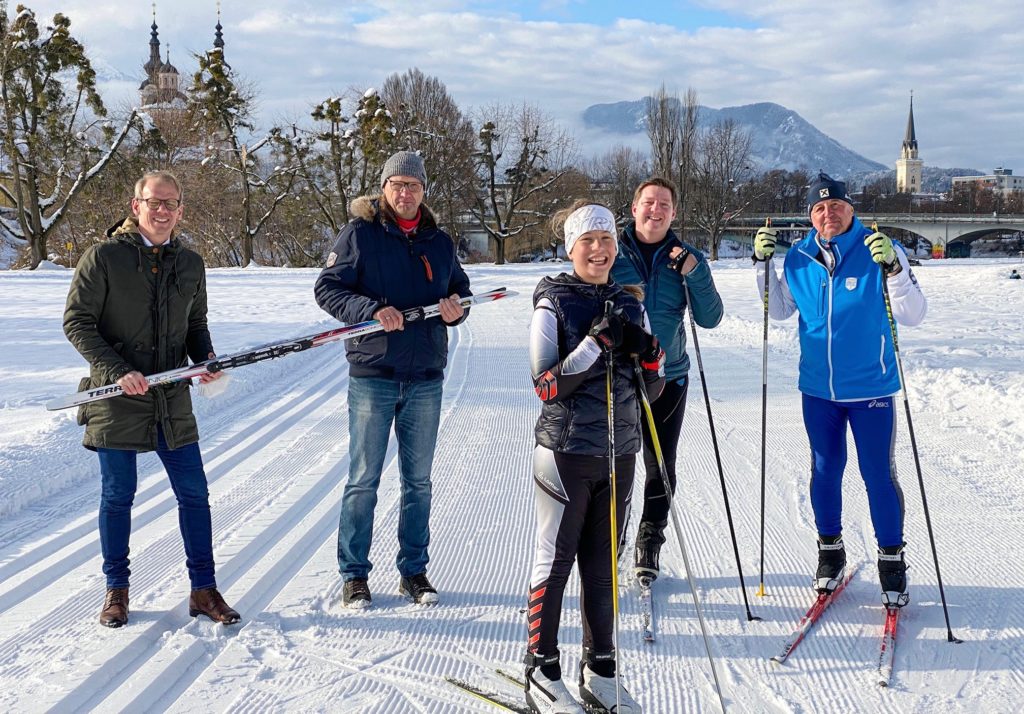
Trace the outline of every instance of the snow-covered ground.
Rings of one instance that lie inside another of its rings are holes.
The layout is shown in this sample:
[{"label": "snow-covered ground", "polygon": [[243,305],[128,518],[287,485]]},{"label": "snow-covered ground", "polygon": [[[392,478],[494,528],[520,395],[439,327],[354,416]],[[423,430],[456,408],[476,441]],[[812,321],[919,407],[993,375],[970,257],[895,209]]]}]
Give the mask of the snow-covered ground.
[{"label": "snow-covered ground", "polygon": [[[371,611],[341,609],[335,554],[339,495],[347,473],[347,370],[340,344],[237,370],[229,392],[214,400],[196,398],[211,489],[219,585],[245,619],[232,629],[187,616],[188,586],[173,497],[155,458],[141,458],[132,547],[131,623],[110,631],[95,622],[103,595],[97,530],[98,470],[71,412],[46,412],[44,402],[74,390],[85,365],[61,334],[61,317],[70,270],[0,273],[0,710],[459,712],[492,710],[443,682],[446,674],[517,694],[493,675],[494,665],[518,670],[526,636],[522,613],[532,548],[531,432],[539,407],[527,374],[526,337],[533,288],[540,277],[563,266],[544,264],[470,268],[476,290],[506,285],[521,296],[481,307],[453,335],[435,469],[431,576],[443,596],[437,608],[409,605],[396,592],[397,466],[391,452],[378,503]],[[727,703],[734,712],[1017,712],[1024,701],[1024,573],[1018,541],[1024,498],[1024,338],[1024,281],[1006,280],[1012,262],[938,262],[915,269],[931,304],[925,324],[901,333],[903,359],[953,630],[965,643],[949,645],[904,421],[897,458],[906,500],[912,600],[901,621],[892,688],[873,684],[882,620],[866,502],[853,459],[846,481],[845,532],[851,559],[865,564],[822,622],[784,667],[770,662],[812,597],[808,585],[816,555],[807,493],[808,455],[795,384],[798,352],[794,321],[771,324],[765,597],[757,597],[760,499],[761,308],[748,261],[722,261],[713,269],[728,312],[719,328],[699,334],[751,607],[764,621],[746,621],[701,390],[692,388],[679,462],[683,526]],[[665,546],[666,577],[657,583],[658,642],[646,645],[639,636],[636,592],[623,586],[620,659],[624,680],[648,712],[715,711],[717,700],[675,537]],[[221,351],[317,331],[333,323],[311,300],[316,271],[273,269],[210,271],[210,317],[215,343]],[[568,590],[561,638],[565,671],[573,672],[579,656],[578,588]]]}]

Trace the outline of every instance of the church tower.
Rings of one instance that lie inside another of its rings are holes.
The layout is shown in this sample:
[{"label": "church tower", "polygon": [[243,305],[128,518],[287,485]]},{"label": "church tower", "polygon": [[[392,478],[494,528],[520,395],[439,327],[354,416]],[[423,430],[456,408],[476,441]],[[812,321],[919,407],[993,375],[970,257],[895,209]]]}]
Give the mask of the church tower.
[{"label": "church tower", "polygon": [[152,4],[153,20],[151,27],[150,50],[149,60],[142,66],[146,76],[139,88],[142,107],[164,110],[183,111],[187,100],[186,96],[180,91],[181,80],[179,71],[170,63],[170,54],[168,46],[166,62],[160,59],[160,41],[158,37],[158,27],[156,21],[156,2]]},{"label": "church tower", "polygon": [[896,162],[896,189],[898,193],[920,193],[922,189],[922,176],[923,162],[918,156],[918,146],[914,124],[913,107],[913,96],[911,91],[910,108],[905,137],[902,144],[901,155]]}]

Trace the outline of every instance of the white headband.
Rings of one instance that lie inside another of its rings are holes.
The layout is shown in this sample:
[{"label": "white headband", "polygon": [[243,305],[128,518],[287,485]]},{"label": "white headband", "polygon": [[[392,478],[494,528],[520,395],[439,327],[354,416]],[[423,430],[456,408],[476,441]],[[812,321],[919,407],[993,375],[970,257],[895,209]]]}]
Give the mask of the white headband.
[{"label": "white headband", "polygon": [[611,234],[613,238],[617,238],[614,216],[611,211],[603,206],[591,204],[576,209],[567,219],[564,225],[565,246],[567,254],[570,253],[576,241],[584,234],[593,231],[603,231]]}]

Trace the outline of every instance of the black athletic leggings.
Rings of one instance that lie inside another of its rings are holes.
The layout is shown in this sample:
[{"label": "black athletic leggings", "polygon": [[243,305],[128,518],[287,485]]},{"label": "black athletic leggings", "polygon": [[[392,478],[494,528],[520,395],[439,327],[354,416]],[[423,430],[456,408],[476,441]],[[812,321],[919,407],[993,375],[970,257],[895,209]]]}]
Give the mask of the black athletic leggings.
[{"label": "black athletic leggings", "polygon": [[[528,650],[534,654],[551,655],[558,652],[558,634],[564,590],[574,562],[578,564],[581,581],[580,607],[583,625],[583,646],[599,653],[613,652],[613,608],[611,586],[610,481],[607,457],[584,456],[560,453],[538,446],[534,452],[534,478],[537,525],[534,562],[530,588],[528,618]],[[635,455],[616,457],[617,509],[618,534],[620,538],[629,506],[635,466]]]},{"label": "black athletic leggings", "polygon": [[[685,410],[689,379],[685,378],[681,384],[676,381],[667,381],[661,395],[652,404],[652,411],[668,477],[673,493],[676,487],[676,456]],[[659,472],[658,461],[654,452],[650,431],[645,417],[642,425],[644,446],[643,451],[646,474],[643,509],[641,521],[661,524],[667,521],[669,513],[669,501],[666,497],[663,481]]]}]

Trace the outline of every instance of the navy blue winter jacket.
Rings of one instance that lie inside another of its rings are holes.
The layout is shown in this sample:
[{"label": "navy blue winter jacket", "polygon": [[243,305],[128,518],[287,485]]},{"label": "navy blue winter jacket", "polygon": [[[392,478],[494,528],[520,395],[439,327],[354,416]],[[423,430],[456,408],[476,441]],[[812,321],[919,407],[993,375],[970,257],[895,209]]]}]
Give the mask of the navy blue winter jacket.
[{"label": "navy blue winter jacket", "polygon": [[[452,239],[440,229],[426,205],[421,207],[421,220],[416,232],[407,238],[396,225],[385,218],[379,199],[363,197],[353,202],[352,214],[356,217],[341,230],[325,267],[317,279],[314,290],[317,303],[338,320],[350,324],[372,319],[374,312],[387,305],[400,310],[434,304],[453,293],[463,297],[471,295],[469,280],[458,260]],[[405,324],[404,330],[376,333],[345,341],[351,376],[378,377],[407,381],[441,379],[447,360],[447,326],[439,317]]]},{"label": "navy blue winter jacket", "polygon": [[668,254],[674,246],[684,247],[698,259],[698,265],[685,277],[692,301],[690,308],[696,323],[705,328],[712,328],[718,325],[723,315],[723,305],[713,281],[710,269],[703,255],[694,247],[681,242],[671,229],[661,243],[653,261],[655,269],[650,272],[636,245],[635,223],[630,222],[620,234],[620,251],[611,270],[612,280],[621,285],[640,285],[644,290],[644,303],[653,331],[665,352],[665,375],[668,380],[678,381],[687,376],[690,364],[686,349],[686,325],[685,314],[687,303],[683,282],[678,272],[668,267]]}]

